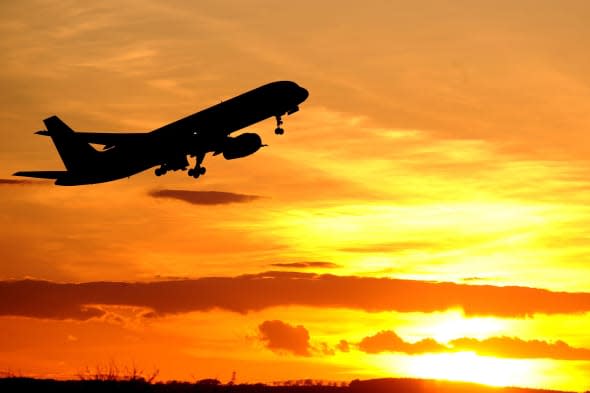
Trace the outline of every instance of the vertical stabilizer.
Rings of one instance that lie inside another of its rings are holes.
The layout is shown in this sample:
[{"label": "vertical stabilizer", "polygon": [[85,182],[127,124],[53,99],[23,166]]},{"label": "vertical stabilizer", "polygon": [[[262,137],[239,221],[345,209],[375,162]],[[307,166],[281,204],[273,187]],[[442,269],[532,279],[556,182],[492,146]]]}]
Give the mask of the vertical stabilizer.
[{"label": "vertical stabilizer", "polygon": [[70,171],[75,172],[81,170],[90,169],[95,165],[98,152],[89,144],[82,139],[78,137],[74,131],[60,119],[56,115],[43,120],[47,128],[47,134],[51,137],[66,168]]}]

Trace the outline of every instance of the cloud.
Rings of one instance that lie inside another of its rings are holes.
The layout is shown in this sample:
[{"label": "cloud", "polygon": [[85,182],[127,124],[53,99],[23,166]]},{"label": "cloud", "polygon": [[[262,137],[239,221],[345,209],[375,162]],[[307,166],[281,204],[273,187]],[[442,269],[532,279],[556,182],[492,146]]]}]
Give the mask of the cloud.
[{"label": "cloud", "polygon": [[335,354],[335,350],[328,345],[327,343],[323,342],[321,343],[320,343],[318,348],[314,348],[315,350],[323,355],[329,356],[333,356]]},{"label": "cloud", "polygon": [[203,191],[181,190],[160,189],[162,190],[154,190],[149,193],[149,195],[155,198],[166,198],[179,200],[193,204],[200,205],[220,205],[225,204],[250,202],[261,198],[261,196],[240,194],[236,193],[215,191]]},{"label": "cloud", "polygon": [[323,308],[340,308],[361,310],[369,312],[389,311],[406,312],[430,312],[461,308],[465,315],[490,315],[502,317],[523,317],[538,313],[545,314],[583,313],[590,311],[590,293],[577,293],[555,292],[535,288],[430,282],[385,278],[377,278],[294,272],[267,272],[263,273],[230,277],[206,277],[196,279],[129,283],[123,282],[93,282],[77,284],[27,280],[0,282],[0,315],[17,315],[44,318],[58,318],[86,319],[102,314],[94,305],[126,305],[151,309],[157,315],[161,315],[217,309],[243,313],[274,307],[293,305]]},{"label": "cloud", "polygon": [[274,267],[295,268],[336,268],[340,266],[336,264],[329,262],[296,262],[292,263],[274,263],[270,265]]},{"label": "cloud", "polygon": [[468,350],[476,352],[481,355],[486,355],[507,357],[514,358],[548,358],[564,360],[590,360],[590,349],[584,348],[575,348],[560,340],[553,342],[549,342],[538,340],[525,341],[514,337],[493,337],[483,340],[479,340],[472,338],[460,338],[449,342],[454,350]]},{"label": "cloud", "polygon": [[26,316],[39,318],[62,319],[87,320],[94,317],[100,317],[104,315],[104,311],[96,307],[88,306],[72,299],[68,302],[68,297],[73,296],[80,296],[77,286],[59,287],[58,291],[55,285],[62,285],[48,282],[24,280],[24,281],[4,282],[0,283],[0,315]]},{"label": "cloud", "polygon": [[395,253],[416,250],[424,250],[436,248],[440,249],[442,245],[432,242],[410,241],[401,241],[397,242],[391,242],[367,245],[365,246],[356,246],[340,248],[340,251],[359,253]]},{"label": "cloud", "polygon": [[340,342],[336,345],[336,349],[342,352],[349,352],[350,350],[350,346],[347,340],[340,340]]},{"label": "cloud", "polygon": [[372,336],[366,337],[362,339],[358,346],[361,351],[372,354],[383,352],[401,352],[409,354],[415,354],[435,352],[440,352],[448,349],[448,348],[432,339],[425,339],[412,344],[404,341],[393,331],[388,330],[386,331],[382,331]]},{"label": "cloud", "polygon": [[26,185],[43,184],[44,182],[33,181],[29,180],[13,179],[4,179],[0,178],[0,186],[3,185]]},{"label": "cloud", "polygon": [[298,356],[310,356],[309,332],[302,326],[292,326],[279,320],[266,321],[259,325],[260,339],[264,342],[268,348],[277,353],[288,352]]},{"label": "cloud", "polygon": [[553,342],[538,340],[527,341],[514,337],[492,337],[482,340],[471,338],[460,338],[450,341],[447,346],[429,338],[413,343],[406,342],[393,331],[387,330],[364,338],[357,345],[358,349],[366,353],[373,354],[385,352],[394,352],[410,354],[469,351],[484,356],[495,356],[507,358],[548,358],[562,360],[590,360],[590,349],[572,347],[560,340]]}]

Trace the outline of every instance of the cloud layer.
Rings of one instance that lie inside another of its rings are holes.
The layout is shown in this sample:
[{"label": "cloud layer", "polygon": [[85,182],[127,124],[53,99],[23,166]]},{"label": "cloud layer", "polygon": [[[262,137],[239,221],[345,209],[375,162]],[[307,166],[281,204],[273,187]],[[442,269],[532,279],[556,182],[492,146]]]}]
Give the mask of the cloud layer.
[{"label": "cloud layer", "polygon": [[590,293],[569,293],[522,287],[505,287],[428,282],[407,280],[290,272],[269,272],[231,277],[207,277],[198,279],[135,283],[115,282],[96,282],[73,284],[28,280],[0,282],[0,315],[16,315],[43,318],[70,319],[87,319],[102,315],[102,311],[92,305],[124,305],[150,308],[156,315],[160,315],[219,309],[243,313],[279,306],[294,305],[325,308],[344,308],[368,311],[427,312],[441,311],[453,308],[463,308],[465,315],[491,315],[503,317],[521,317],[537,313],[548,314],[580,313],[590,311]]}]

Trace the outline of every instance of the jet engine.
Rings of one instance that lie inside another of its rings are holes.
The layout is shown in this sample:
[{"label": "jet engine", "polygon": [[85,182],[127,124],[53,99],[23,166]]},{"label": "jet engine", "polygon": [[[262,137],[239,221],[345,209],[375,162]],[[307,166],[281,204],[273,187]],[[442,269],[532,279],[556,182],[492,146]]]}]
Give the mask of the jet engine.
[{"label": "jet engine", "polygon": [[245,133],[235,137],[227,137],[223,145],[223,157],[228,160],[244,157],[252,154],[259,150],[263,146],[261,138],[257,133]]}]

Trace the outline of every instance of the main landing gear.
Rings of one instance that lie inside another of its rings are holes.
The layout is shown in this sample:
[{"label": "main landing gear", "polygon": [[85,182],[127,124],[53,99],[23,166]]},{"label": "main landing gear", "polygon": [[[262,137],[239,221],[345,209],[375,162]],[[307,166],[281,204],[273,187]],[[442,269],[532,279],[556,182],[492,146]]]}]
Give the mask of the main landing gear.
[{"label": "main landing gear", "polygon": [[277,126],[274,132],[275,132],[276,135],[283,135],[284,133],[284,129],[281,127],[283,123],[281,116],[282,115],[279,115],[275,116],[277,124]]},{"label": "main landing gear", "polygon": [[188,176],[190,176],[196,178],[197,178],[206,173],[206,168],[204,167],[198,167],[200,168],[196,168],[190,169],[188,171]]},{"label": "main landing gear", "polygon": [[195,178],[196,179],[205,174],[206,172],[206,168],[202,166],[201,165],[205,157],[205,154],[197,154],[196,157],[196,163],[194,168],[188,170],[188,175]]},{"label": "main landing gear", "polygon": [[157,176],[161,176],[166,174],[167,173],[167,169],[163,166],[160,167],[155,169],[155,175]]},{"label": "main landing gear", "polygon": [[180,155],[178,156],[170,157],[169,159],[162,163],[160,167],[155,170],[155,175],[160,176],[164,175],[169,171],[186,170],[188,163],[186,156]]},{"label": "main landing gear", "polygon": [[160,176],[164,175],[169,171],[186,170],[186,166],[181,166],[177,167],[164,164],[157,168],[156,167],[155,172],[154,172],[156,176]]}]

